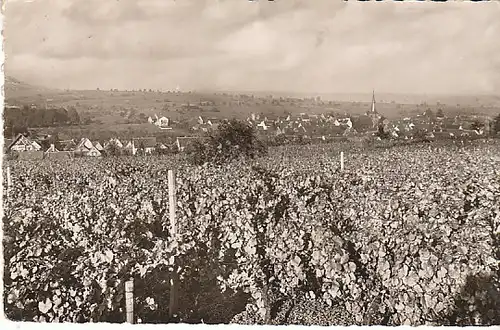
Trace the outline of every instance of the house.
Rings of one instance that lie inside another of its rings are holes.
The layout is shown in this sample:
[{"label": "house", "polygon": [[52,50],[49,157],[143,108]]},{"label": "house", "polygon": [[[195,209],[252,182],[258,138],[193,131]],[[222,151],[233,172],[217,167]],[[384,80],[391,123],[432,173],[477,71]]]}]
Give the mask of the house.
[{"label": "house", "polygon": [[163,116],[159,118],[155,115],[156,116],[156,120],[154,124],[160,128],[161,129],[172,129],[172,127],[169,127],[169,124],[170,122],[168,118]]},{"label": "house", "polygon": [[99,141],[94,141],[93,144],[96,149],[101,152],[104,150],[103,146],[101,145]]},{"label": "house", "polygon": [[340,119],[335,121],[335,126],[344,126],[346,128],[352,128],[353,126],[353,122],[352,124],[351,118],[347,117],[347,118]]},{"label": "house", "polygon": [[18,152],[35,151],[39,151],[42,149],[41,145],[25,136],[21,134],[19,134],[7,147],[7,152],[12,151]]},{"label": "house", "polygon": [[163,117],[158,118],[156,122],[156,125],[161,127],[162,126],[168,126],[169,124],[169,119],[167,117],[161,116]]},{"label": "house", "polygon": [[258,129],[264,130],[265,131],[269,129],[267,128],[271,127],[267,125],[265,121],[261,121],[260,123],[256,125]]},{"label": "house", "polygon": [[87,138],[82,138],[74,150],[75,154],[83,156],[94,157],[99,157],[102,155],[100,151],[96,149],[96,148],[91,141]]},{"label": "house", "polygon": [[37,151],[41,151],[42,147],[37,141],[32,141],[32,144],[35,150]]},{"label": "house", "polygon": [[101,152],[94,147],[90,149],[86,154],[86,156],[93,157],[98,157],[102,156]]},{"label": "house", "polygon": [[78,144],[77,145],[74,151],[78,153],[82,153],[86,152],[95,147],[91,141],[87,138],[82,138]]},{"label": "house", "polygon": [[199,124],[199,123],[192,127],[193,132],[194,131],[198,131],[207,132],[213,128],[211,124],[212,123],[206,122],[208,123]]},{"label": "house", "polygon": [[[202,117],[198,117],[197,122],[191,129],[195,131],[201,131],[206,132],[217,129],[217,128],[222,121],[221,119],[217,118],[209,118],[205,120],[204,121]],[[248,123],[253,126],[253,123],[247,119]]]}]

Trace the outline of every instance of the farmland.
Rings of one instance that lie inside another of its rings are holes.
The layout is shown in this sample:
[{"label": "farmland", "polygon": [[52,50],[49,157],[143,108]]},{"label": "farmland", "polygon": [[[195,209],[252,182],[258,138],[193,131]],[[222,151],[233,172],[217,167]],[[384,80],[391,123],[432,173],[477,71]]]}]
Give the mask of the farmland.
[{"label": "farmland", "polygon": [[[268,116],[282,116],[286,114],[297,115],[301,113],[316,114],[328,112],[347,113],[351,115],[360,115],[370,108],[370,94],[344,94],[313,96],[293,93],[285,94],[273,93],[272,98],[269,93],[247,92],[235,93],[192,91],[183,92],[151,90],[59,90],[34,86],[11,77],[6,77],[6,103],[19,106],[35,104],[40,108],[72,108],[94,122],[78,127],[58,127],[67,131],[81,130],[79,129],[98,131],[104,130],[120,132],[129,127],[134,130],[151,132],[154,127],[134,127],[129,121],[145,124],[147,116],[165,116],[176,121],[190,120],[199,116],[222,119],[233,118],[245,119],[253,113]],[[421,113],[429,109],[434,112],[440,109],[449,115],[466,114],[492,115],[497,113],[500,106],[498,97],[492,96],[470,97],[464,96],[416,95],[378,94],[380,105],[380,109],[387,118],[394,119]],[[139,121],[140,116],[146,117]]]},{"label": "farmland", "polygon": [[[435,146],[417,145],[380,149],[364,149],[345,144],[331,144],[312,146],[290,146],[271,149],[268,156],[249,161],[220,165],[189,166],[181,156],[149,158],[133,157],[33,162],[9,161],[14,185],[4,195],[5,308],[8,319],[29,321],[124,322],[124,282],[132,276],[136,282],[135,311],[138,322],[225,322],[287,324],[462,324],[499,324],[500,144],[496,141],[472,141],[468,146],[449,145]],[[173,238],[169,228],[167,169],[175,169],[177,181],[177,235]],[[176,319],[168,319],[169,280],[174,264],[180,269],[180,300]],[[345,171],[339,171],[338,155],[341,150],[346,154]]]}]

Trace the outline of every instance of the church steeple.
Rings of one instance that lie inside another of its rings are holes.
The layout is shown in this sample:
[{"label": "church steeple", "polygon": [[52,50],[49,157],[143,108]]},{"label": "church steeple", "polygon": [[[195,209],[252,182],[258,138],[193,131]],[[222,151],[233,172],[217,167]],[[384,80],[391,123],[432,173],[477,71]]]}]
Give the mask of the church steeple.
[{"label": "church steeple", "polygon": [[372,100],[371,113],[376,113],[377,111],[376,112],[375,102],[376,104],[374,91],[373,89]]}]

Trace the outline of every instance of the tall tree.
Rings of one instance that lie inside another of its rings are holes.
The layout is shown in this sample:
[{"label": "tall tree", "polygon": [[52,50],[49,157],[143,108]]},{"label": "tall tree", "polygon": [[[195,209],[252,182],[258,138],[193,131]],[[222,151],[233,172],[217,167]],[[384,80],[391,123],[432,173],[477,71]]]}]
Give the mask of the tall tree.
[{"label": "tall tree", "polygon": [[492,129],[493,135],[496,135],[500,133],[500,114],[498,114],[495,118],[492,124]]},{"label": "tall tree", "polygon": [[70,124],[75,125],[79,124],[80,122],[80,117],[75,107],[70,107],[68,110],[68,117]]}]

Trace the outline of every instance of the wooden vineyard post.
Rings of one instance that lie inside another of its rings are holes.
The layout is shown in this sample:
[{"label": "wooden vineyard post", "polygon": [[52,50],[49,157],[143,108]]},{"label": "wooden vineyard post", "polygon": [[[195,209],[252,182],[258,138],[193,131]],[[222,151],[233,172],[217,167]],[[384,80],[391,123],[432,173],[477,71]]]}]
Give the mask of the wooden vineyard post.
[{"label": "wooden vineyard post", "polygon": [[9,191],[12,185],[11,170],[9,165],[7,168],[6,177],[7,175],[7,191]]},{"label": "wooden vineyard post", "polygon": [[133,292],[134,286],[133,279],[128,280],[130,281],[125,282],[125,293],[126,313],[126,317],[127,323],[133,324],[134,322],[134,299]]},{"label": "wooden vineyard post", "polygon": [[340,156],[340,165],[342,172],[344,169],[344,153],[345,152],[341,151]]},{"label": "wooden vineyard post", "polygon": [[173,170],[168,170],[168,182],[169,204],[169,211],[170,225],[171,233],[174,238],[177,232],[176,223],[176,218],[175,220],[176,214],[176,199],[175,182],[175,178]]},{"label": "wooden vineyard post", "polygon": [[[176,195],[175,176],[173,170],[168,170],[168,180],[169,202],[169,211],[171,234],[173,239],[176,239],[177,230],[176,219]],[[173,270],[170,282],[170,293],[169,316],[170,320],[177,314],[178,294],[178,288],[179,282],[177,264],[175,258],[174,260]]]}]

